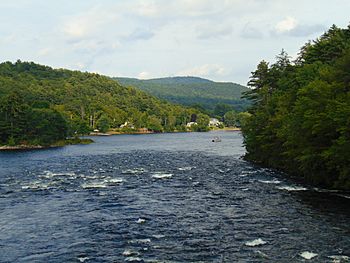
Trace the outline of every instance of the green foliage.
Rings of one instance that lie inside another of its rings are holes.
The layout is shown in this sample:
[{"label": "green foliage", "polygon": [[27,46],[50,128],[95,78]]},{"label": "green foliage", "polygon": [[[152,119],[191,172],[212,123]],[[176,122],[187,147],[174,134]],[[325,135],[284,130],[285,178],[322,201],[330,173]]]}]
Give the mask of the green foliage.
[{"label": "green foliage", "polygon": [[163,130],[163,128],[161,124],[161,120],[155,116],[150,116],[148,120],[148,123],[147,128],[152,131],[157,132],[162,132]]},{"label": "green foliage", "polygon": [[220,118],[224,117],[224,116],[227,112],[235,110],[233,109],[235,108],[230,105],[222,103],[218,103],[220,104],[215,105],[214,111],[214,115],[220,117]]},{"label": "green foliage", "polygon": [[64,139],[68,136],[86,134],[97,128],[104,132],[111,128],[118,128],[126,122],[132,123],[135,128],[147,128],[159,132],[164,131],[183,130],[191,115],[199,113],[198,109],[186,108],[163,101],[135,88],[122,86],[112,79],[101,75],[61,69],[56,69],[32,63],[17,61],[16,63],[6,62],[0,64],[0,144],[42,144],[46,145]]},{"label": "green foliage", "polygon": [[171,102],[188,106],[195,105],[195,108],[199,108],[200,111],[207,114],[208,110],[213,111],[216,104],[227,104],[236,110],[245,110],[249,104],[247,100],[241,99],[242,93],[248,90],[247,88],[241,85],[233,83],[215,82],[205,79],[194,77],[174,77],[170,78],[162,78],[158,79],[142,80],[130,78],[113,78],[123,85],[137,87],[153,95]]},{"label": "green foliage", "polygon": [[209,116],[199,113],[198,115],[197,113],[196,120],[197,125],[192,125],[193,131],[200,132],[204,132],[209,130],[208,123],[209,125]]},{"label": "green foliage", "polygon": [[257,70],[252,73],[251,81],[247,84],[253,88],[246,95],[253,103],[249,111],[251,115],[242,117],[243,131],[247,151],[246,158],[265,165],[281,169],[304,178],[312,183],[329,187],[350,189],[350,79],[350,29],[340,29],[334,26],[329,31],[312,43],[307,43],[302,49],[299,57],[294,64],[290,62],[287,54],[283,51],[277,58],[277,62],[270,66],[264,61],[259,64]]},{"label": "green foliage", "polygon": [[234,111],[229,111],[225,113],[224,118],[224,123],[227,127],[231,127],[236,126],[237,120],[237,113]]},{"label": "green foliage", "polygon": [[97,123],[97,127],[102,133],[103,131],[103,133],[108,131],[110,127],[110,120],[106,115],[102,115],[99,119]]}]

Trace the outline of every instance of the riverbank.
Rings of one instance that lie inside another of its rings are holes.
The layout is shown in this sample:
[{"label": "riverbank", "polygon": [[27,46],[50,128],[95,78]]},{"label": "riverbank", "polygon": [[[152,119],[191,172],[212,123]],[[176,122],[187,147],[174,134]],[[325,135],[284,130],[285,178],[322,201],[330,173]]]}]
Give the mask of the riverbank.
[{"label": "riverbank", "polygon": [[83,138],[85,139],[77,138],[69,138],[71,139],[61,140],[49,145],[32,145],[28,144],[12,145],[6,145],[0,146],[0,151],[5,151],[24,150],[28,150],[43,149],[50,148],[61,147],[69,145],[84,144],[89,144],[95,142],[91,139]]},{"label": "riverbank", "polygon": [[[119,130],[110,130],[104,133],[98,132],[92,132],[88,135],[91,136],[102,136],[121,135],[127,135],[125,134],[131,135],[146,134],[165,133],[175,133],[190,132],[194,132],[190,130],[182,131],[184,130],[178,130],[163,132],[156,132],[144,129],[140,129],[138,130],[129,130],[125,131]],[[241,129],[236,127],[226,127],[222,128],[213,128],[208,131],[241,131]]]}]

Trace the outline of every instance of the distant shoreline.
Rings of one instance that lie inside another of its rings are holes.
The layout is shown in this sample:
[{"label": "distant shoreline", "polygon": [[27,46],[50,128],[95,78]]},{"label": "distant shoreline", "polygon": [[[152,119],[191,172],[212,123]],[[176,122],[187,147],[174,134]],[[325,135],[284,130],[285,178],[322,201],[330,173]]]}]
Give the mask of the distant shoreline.
[{"label": "distant shoreline", "polygon": [[[130,131],[126,132],[122,131],[117,131],[111,130],[104,133],[98,132],[92,132],[87,136],[102,136],[121,135],[136,135],[149,134],[174,133],[193,132],[193,131],[176,131],[163,132],[145,131]],[[241,131],[241,129],[240,128],[232,127],[227,127],[223,128],[215,128],[211,130],[210,130],[207,132],[214,131]]]},{"label": "distant shoreline", "polygon": [[73,138],[71,139],[61,140],[49,145],[36,145],[24,144],[9,146],[11,145],[4,145],[0,146],[0,151],[7,151],[26,150],[47,149],[50,148],[63,147],[69,145],[85,144],[89,144],[93,142],[93,140],[85,138],[84,139],[78,138]]}]

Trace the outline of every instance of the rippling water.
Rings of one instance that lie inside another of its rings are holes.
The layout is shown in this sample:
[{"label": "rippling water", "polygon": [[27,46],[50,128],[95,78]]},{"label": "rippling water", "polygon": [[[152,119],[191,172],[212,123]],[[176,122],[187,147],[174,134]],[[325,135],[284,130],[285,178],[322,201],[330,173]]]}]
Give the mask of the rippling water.
[{"label": "rippling water", "polygon": [[[291,182],[277,172],[253,166],[239,158],[244,152],[241,135],[236,132],[212,132],[206,133],[161,134],[150,135],[95,137],[96,144],[35,151],[0,153],[0,262],[300,262],[304,261],[317,262],[348,262],[350,254],[350,200],[347,195],[312,188]],[[211,143],[213,136],[220,136],[223,142]]]}]

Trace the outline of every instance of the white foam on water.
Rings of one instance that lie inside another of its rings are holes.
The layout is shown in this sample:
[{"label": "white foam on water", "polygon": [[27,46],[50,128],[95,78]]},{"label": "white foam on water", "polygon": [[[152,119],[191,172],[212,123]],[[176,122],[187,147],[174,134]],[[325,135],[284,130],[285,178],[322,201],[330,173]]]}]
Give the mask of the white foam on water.
[{"label": "white foam on water", "polygon": [[335,263],[348,262],[350,259],[350,257],[343,255],[331,255],[333,256],[329,256],[327,257],[334,260],[331,262]]},{"label": "white foam on water", "polygon": [[280,184],[281,182],[281,181],[274,179],[272,180],[259,180],[257,181],[263,183],[268,184]]},{"label": "white foam on water", "polygon": [[103,181],[106,182],[108,184],[119,184],[125,181],[121,178],[109,178]]},{"label": "white foam on water", "polygon": [[129,241],[129,243],[134,244],[142,244],[151,243],[151,239],[147,238],[148,239],[137,239]]},{"label": "white foam on water", "polygon": [[84,261],[89,260],[89,257],[78,257],[79,262],[86,262]]},{"label": "white foam on water", "polygon": [[127,249],[128,250],[126,250],[121,254],[124,256],[129,257],[135,255],[133,256],[137,255],[135,256],[139,255],[139,253],[135,251]]},{"label": "white foam on water", "polygon": [[145,219],[139,218],[136,222],[136,223],[141,224],[145,223],[147,221]]},{"label": "white foam on water", "polygon": [[280,190],[293,191],[304,191],[308,190],[307,188],[298,186],[280,186],[276,188]]},{"label": "white foam on water", "polygon": [[41,182],[42,181],[36,181],[32,182],[27,185],[23,185],[20,187],[24,190],[45,190],[49,188],[50,186],[50,184]]},{"label": "white foam on water", "polygon": [[147,172],[147,170],[143,168],[134,168],[132,169],[127,169],[122,171],[122,174],[127,174],[134,175],[141,174],[145,172]]},{"label": "white foam on water", "polygon": [[85,189],[98,188],[105,188],[108,186],[103,182],[92,182],[88,183],[85,183],[80,186]]},{"label": "white foam on water", "polygon": [[336,190],[326,189],[318,188],[314,188],[315,191],[323,193],[335,193],[340,192],[340,190]]},{"label": "white foam on water", "polygon": [[263,245],[267,243],[267,242],[263,240],[260,238],[256,239],[255,240],[246,242],[245,245],[248,246],[253,247]]},{"label": "white foam on water", "polygon": [[350,199],[350,196],[348,195],[340,194],[336,194],[336,196],[342,197],[348,199]]},{"label": "white foam on water", "polygon": [[42,177],[49,178],[47,179],[52,178],[58,176],[65,176],[72,177],[76,177],[76,174],[73,172],[62,172],[56,173],[49,171],[44,171],[44,176]]},{"label": "white foam on water", "polygon": [[140,258],[138,257],[129,257],[125,258],[125,261],[130,262],[139,262],[144,261]]},{"label": "white foam on water", "polygon": [[258,254],[262,257],[265,258],[269,258],[268,255],[259,250],[255,250],[257,251],[253,251]]},{"label": "white foam on water", "polygon": [[305,251],[301,253],[300,252],[300,256],[305,259],[309,260],[317,256],[318,256],[318,254],[311,252]]},{"label": "white foam on water", "polygon": [[189,171],[195,168],[196,167],[179,167],[178,170],[183,171]]},{"label": "white foam on water", "polygon": [[159,179],[168,179],[172,177],[173,175],[174,174],[166,173],[162,173],[158,172],[160,173],[154,173],[152,176],[152,178]]}]

